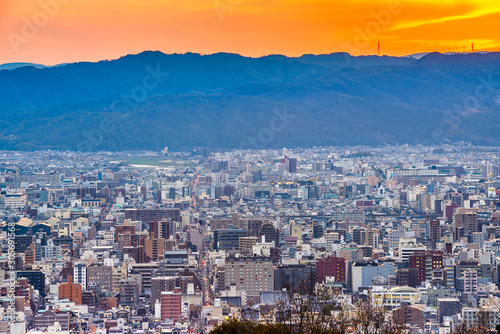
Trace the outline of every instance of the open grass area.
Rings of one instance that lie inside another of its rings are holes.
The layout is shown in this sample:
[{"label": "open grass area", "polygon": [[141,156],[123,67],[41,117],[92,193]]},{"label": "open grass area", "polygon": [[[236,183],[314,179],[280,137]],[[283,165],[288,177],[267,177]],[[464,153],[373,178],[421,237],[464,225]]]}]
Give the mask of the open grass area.
[{"label": "open grass area", "polygon": [[179,160],[173,160],[167,157],[157,157],[153,158],[145,157],[140,157],[118,156],[114,156],[109,158],[109,162],[116,162],[120,161],[125,162],[130,165],[143,165],[148,166],[171,167],[194,167],[197,165],[191,161]]}]

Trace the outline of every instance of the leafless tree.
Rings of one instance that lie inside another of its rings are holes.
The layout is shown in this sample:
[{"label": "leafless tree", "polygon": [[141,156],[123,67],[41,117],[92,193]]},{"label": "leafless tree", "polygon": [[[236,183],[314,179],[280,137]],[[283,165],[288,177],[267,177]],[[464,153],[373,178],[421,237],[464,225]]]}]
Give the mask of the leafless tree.
[{"label": "leafless tree", "polygon": [[491,311],[480,309],[474,319],[473,323],[469,324],[464,321],[455,328],[450,334],[483,334],[494,333],[497,331],[492,331],[490,328],[492,320],[492,316]]},{"label": "leafless tree", "polygon": [[404,312],[392,312],[384,306],[373,305],[370,296],[354,305],[346,301],[345,297],[336,286],[316,285],[316,289],[310,289],[313,281],[303,281],[298,288],[289,287],[276,295],[274,304],[265,306],[260,309],[258,322],[251,311],[239,321],[233,320],[224,323],[216,327],[212,333],[263,334],[354,334],[404,334],[407,329]]},{"label": "leafless tree", "polygon": [[286,333],[334,334],[349,333],[349,329],[354,329],[357,334],[390,334],[403,333],[406,328],[404,317],[393,317],[392,313],[387,308],[373,305],[370,298],[353,306],[345,301],[339,290],[325,286],[317,286],[313,293],[309,293],[309,282],[303,282],[299,289],[289,289],[278,295],[276,303],[276,320],[286,329]]},{"label": "leafless tree", "polygon": [[387,307],[374,305],[371,301],[370,295],[369,294],[367,300],[359,301],[353,319],[353,323],[356,329],[356,333],[363,334],[394,334],[403,333],[408,330],[405,320],[405,315],[404,311],[400,312],[392,312]]}]

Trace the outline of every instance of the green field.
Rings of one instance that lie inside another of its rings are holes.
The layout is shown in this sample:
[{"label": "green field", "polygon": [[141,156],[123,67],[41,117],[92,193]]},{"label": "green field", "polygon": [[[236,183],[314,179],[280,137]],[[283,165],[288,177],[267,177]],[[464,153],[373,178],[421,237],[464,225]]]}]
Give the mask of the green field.
[{"label": "green field", "polygon": [[118,161],[126,163],[129,165],[142,165],[149,166],[170,167],[195,167],[196,163],[190,161],[180,160],[172,160],[168,158],[159,158],[137,157],[119,156],[115,156],[108,159],[111,162],[118,162]]}]

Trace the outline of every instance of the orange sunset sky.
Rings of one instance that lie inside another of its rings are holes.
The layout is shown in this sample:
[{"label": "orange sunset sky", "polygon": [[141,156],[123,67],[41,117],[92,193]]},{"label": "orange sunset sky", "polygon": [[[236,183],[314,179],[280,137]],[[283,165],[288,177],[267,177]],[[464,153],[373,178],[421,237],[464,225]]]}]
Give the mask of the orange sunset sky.
[{"label": "orange sunset sky", "polygon": [[[317,54],[347,51],[357,54],[377,54],[377,42],[381,42],[381,54],[402,55],[430,51],[440,52],[470,50],[473,42],[476,50],[500,50],[500,0],[472,0],[467,1],[445,0],[436,1],[422,0],[396,1],[368,0],[0,0],[0,63],[17,62],[32,62],[50,65],[58,63],[110,59],[147,50],[159,50],[166,53],[196,52],[206,54],[221,52],[231,52],[249,56],[276,54],[295,56],[310,53]],[[382,21],[375,20],[374,13],[385,14]]]}]

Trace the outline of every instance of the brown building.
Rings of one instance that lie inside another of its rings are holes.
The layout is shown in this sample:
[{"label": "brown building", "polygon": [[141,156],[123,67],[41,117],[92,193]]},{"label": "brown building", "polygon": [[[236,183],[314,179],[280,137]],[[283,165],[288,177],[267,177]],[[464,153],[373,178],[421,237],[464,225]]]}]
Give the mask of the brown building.
[{"label": "brown building", "polygon": [[116,297],[106,297],[108,298],[101,299],[100,302],[100,308],[105,310],[118,307],[118,298]]},{"label": "brown building", "polygon": [[406,286],[415,287],[419,285],[418,281],[419,269],[415,268],[401,268],[396,270],[396,284],[399,286]]},{"label": "brown building", "polygon": [[85,305],[91,306],[95,306],[95,295],[93,291],[83,291],[82,294],[82,304]]},{"label": "brown building", "polygon": [[31,268],[35,261],[35,244],[33,243],[26,249],[25,254],[25,259],[24,263],[25,269],[28,268],[32,269]]},{"label": "brown building", "polygon": [[433,241],[437,241],[441,239],[441,229],[439,220],[435,219],[429,222],[429,236]]},{"label": "brown building", "polygon": [[145,240],[145,249],[146,255],[149,259],[151,261],[160,261],[164,259],[165,249],[165,239],[161,238],[154,238],[150,239]]},{"label": "brown building", "polygon": [[262,220],[250,220],[252,221],[248,221],[248,234],[249,236],[258,237],[260,233],[260,230],[262,226],[263,222]]},{"label": "brown building", "polygon": [[74,302],[77,305],[81,305],[82,301],[82,288],[81,284],[75,283],[73,283],[73,278],[72,276],[68,276],[68,282],[64,283],[61,283],[59,287],[59,299],[69,299],[70,302]]},{"label": "brown building", "polygon": [[126,247],[132,247],[132,235],[128,233],[124,233],[116,236],[117,241],[117,245],[118,249],[123,249]]},{"label": "brown building", "polygon": [[252,250],[253,245],[254,245],[257,243],[258,239],[259,238],[251,236],[249,237],[240,237],[239,240],[239,250]]},{"label": "brown building", "polygon": [[[29,284],[29,280],[25,278],[19,278],[16,283],[15,285],[14,296],[22,298],[22,309],[19,310],[21,311],[25,310],[24,309],[24,303],[29,303],[33,302],[31,301],[33,293],[33,287]],[[7,296],[9,295],[9,291],[8,286],[4,285],[4,286],[0,287],[0,296]],[[6,305],[3,307],[7,307]]]},{"label": "brown building", "polygon": [[270,256],[274,264],[278,264],[280,261],[280,251],[279,247],[271,247],[270,250]]},{"label": "brown building", "polygon": [[165,250],[167,251],[171,251],[176,249],[176,240],[174,239],[169,239],[165,240]]},{"label": "brown building", "polygon": [[169,239],[170,236],[174,236],[175,234],[175,222],[172,220],[162,220],[160,221],[155,221],[149,222],[149,234],[151,239]]},{"label": "brown building", "polygon": [[178,280],[179,284],[177,286],[181,288],[182,293],[187,293],[189,284],[193,284],[193,285],[195,292],[197,291],[201,291],[202,287],[201,288],[201,283],[195,273],[187,268],[186,267],[183,271],[179,272],[180,275]]},{"label": "brown building", "polygon": [[238,228],[247,230],[248,228],[248,220],[240,219],[238,213],[233,213],[231,219],[210,219],[209,222],[211,230],[214,231],[222,229],[228,229],[231,225],[232,227],[233,228]]},{"label": "brown building", "polygon": [[398,323],[404,323],[409,325],[418,327],[422,329],[424,328],[424,313],[423,309],[412,306],[407,303],[403,303],[401,307],[394,310],[394,317]]},{"label": "brown building", "polygon": [[126,221],[125,221],[123,225],[119,225],[115,226],[115,242],[118,242],[120,236],[126,234],[135,235],[136,233],[136,229],[134,225],[128,225]]},{"label": "brown building", "polygon": [[144,246],[139,246],[135,247],[131,246],[128,246],[123,248],[123,250],[124,254],[128,254],[130,257],[134,259],[136,263],[145,263],[146,254],[145,253]]},{"label": "brown building", "polygon": [[456,213],[454,215],[454,224],[456,235],[456,239],[459,239],[461,237],[472,236],[472,233],[479,232],[478,216],[476,210],[462,208],[458,208]]},{"label": "brown building", "polygon": [[363,243],[364,246],[369,246],[373,248],[376,247],[375,240],[380,240],[380,230],[378,229],[372,229],[372,227],[370,225],[365,231]]},{"label": "brown building", "polygon": [[170,276],[165,276],[161,277],[157,277],[151,278],[151,300],[153,305],[157,300],[161,300],[161,292],[167,291],[171,291],[177,286],[179,281],[178,277]]}]

